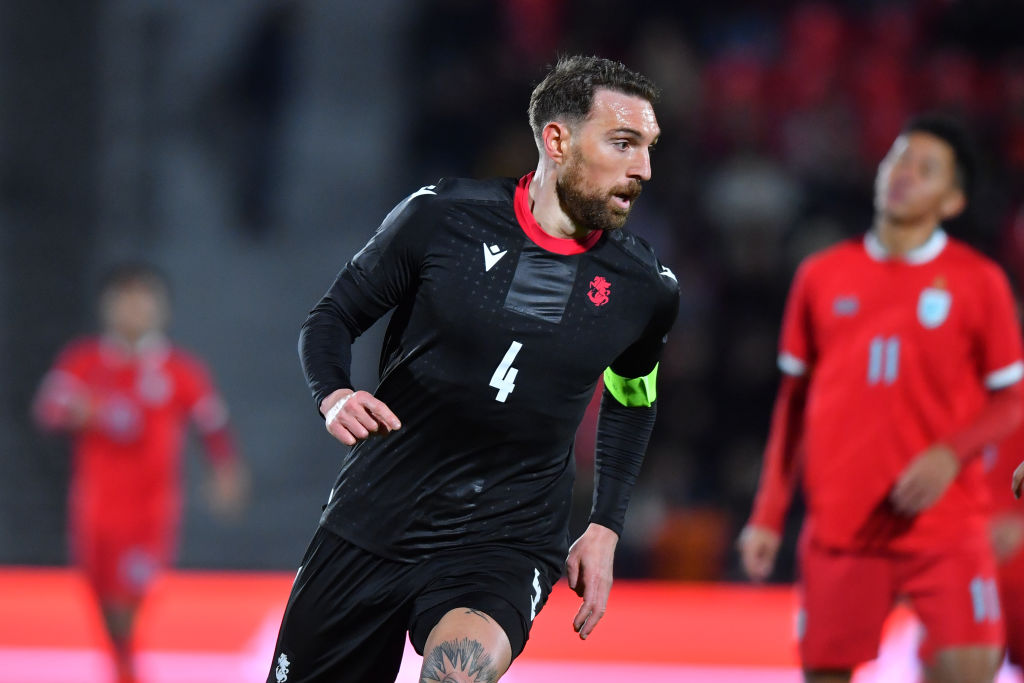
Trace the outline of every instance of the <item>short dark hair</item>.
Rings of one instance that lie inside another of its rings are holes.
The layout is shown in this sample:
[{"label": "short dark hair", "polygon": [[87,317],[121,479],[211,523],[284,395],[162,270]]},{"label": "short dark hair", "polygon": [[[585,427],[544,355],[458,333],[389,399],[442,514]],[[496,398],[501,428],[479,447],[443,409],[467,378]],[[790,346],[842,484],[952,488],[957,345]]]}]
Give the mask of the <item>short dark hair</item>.
[{"label": "short dark hair", "polygon": [[594,56],[562,56],[544,79],[535,87],[531,95],[528,109],[529,121],[535,137],[539,142],[545,124],[560,118],[572,125],[584,120],[590,113],[596,88],[605,88],[625,94],[640,97],[652,103],[658,100],[661,92],[649,78],[628,68],[620,62]]},{"label": "short dark hair", "polygon": [[99,285],[100,296],[105,296],[113,292],[141,285],[166,298],[170,296],[168,279],[161,270],[154,265],[143,261],[126,261],[114,265],[108,268],[100,278]]},{"label": "short dark hair", "polygon": [[936,112],[930,112],[915,116],[908,120],[903,129],[902,134],[921,132],[935,136],[948,144],[954,152],[955,176],[956,181],[963,194],[969,199],[976,185],[978,170],[978,164],[976,148],[970,134],[960,121],[948,115]]}]

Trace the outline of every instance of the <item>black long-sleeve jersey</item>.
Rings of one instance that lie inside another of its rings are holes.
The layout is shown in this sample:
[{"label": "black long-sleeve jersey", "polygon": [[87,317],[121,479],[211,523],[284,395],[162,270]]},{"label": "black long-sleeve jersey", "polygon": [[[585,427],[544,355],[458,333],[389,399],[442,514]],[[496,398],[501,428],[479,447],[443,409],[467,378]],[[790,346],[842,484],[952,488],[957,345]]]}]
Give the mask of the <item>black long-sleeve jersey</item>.
[{"label": "black long-sleeve jersey", "polygon": [[403,422],[400,431],[359,443],[347,454],[320,524],[357,545],[387,558],[414,561],[442,549],[490,544],[514,545],[560,566],[567,550],[567,528],[574,469],[572,450],[575,433],[598,379],[607,367],[623,378],[642,377],[654,370],[678,307],[678,286],[672,273],[658,262],[649,246],[628,231],[594,232],[584,241],[554,238],[542,231],[529,210],[528,187],[532,174],[520,179],[446,180],[413,193],[390,213],[371,240],[345,267],[303,325],[299,354],[317,406],[333,390],[349,387],[350,343],[388,310],[395,308],[382,348],[379,385],[374,392]]}]

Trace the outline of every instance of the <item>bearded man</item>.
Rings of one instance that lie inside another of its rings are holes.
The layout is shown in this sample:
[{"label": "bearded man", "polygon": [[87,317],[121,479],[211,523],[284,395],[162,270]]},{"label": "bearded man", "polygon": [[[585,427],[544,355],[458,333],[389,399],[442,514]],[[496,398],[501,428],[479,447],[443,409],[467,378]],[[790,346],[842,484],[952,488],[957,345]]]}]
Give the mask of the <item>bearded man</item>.
[{"label": "bearded man", "polygon": [[[583,603],[572,624],[582,639],[589,636],[603,615],[611,586],[614,551],[655,418],[657,363],[678,308],[678,282],[641,239],[622,229],[645,181],[651,178],[650,152],[660,133],[652,105],[658,93],[651,81],[616,62],[591,56],[561,59],[532,93],[528,114],[540,155],[536,170],[517,179],[445,179],[414,192],[392,211],[365,247],[348,262],[302,326],[299,349],[305,376],[328,432],[349,449],[293,586],[268,678],[271,683],[395,680],[406,636],[424,657],[421,681],[497,681],[524,647],[533,621],[563,569]],[[574,473],[573,436],[602,374],[605,386],[598,429],[594,502],[589,526],[569,549],[568,521]],[[349,375],[353,339],[393,308],[381,354],[380,381],[373,393],[354,387]]]}]

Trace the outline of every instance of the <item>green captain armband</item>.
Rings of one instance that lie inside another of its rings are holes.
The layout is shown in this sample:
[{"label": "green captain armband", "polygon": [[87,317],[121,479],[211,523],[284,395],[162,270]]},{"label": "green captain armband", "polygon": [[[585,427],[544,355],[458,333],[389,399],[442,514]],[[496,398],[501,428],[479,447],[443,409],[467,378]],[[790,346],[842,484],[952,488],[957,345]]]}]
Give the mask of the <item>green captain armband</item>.
[{"label": "green captain armband", "polygon": [[656,381],[660,363],[655,365],[651,372],[644,376],[632,379],[619,376],[610,367],[603,372],[604,385],[619,403],[627,407],[650,407],[657,398]]}]

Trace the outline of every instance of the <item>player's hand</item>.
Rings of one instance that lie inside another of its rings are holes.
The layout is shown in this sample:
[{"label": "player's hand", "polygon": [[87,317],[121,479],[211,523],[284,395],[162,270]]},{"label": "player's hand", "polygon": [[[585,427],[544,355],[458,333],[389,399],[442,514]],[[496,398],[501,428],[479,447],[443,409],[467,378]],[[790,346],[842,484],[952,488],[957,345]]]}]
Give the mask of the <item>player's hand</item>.
[{"label": "player's hand", "polygon": [[570,548],[566,562],[566,570],[569,586],[583,599],[583,603],[573,621],[574,629],[582,640],[587,638],[605,613],[613,578],[614,552],[619,536],[613,531],[601,525],[592,523]]},{"label": "player's hand", "polygon": [[354,391],[350,389],[339,389],[325,398],[321,404],[321,412],[325,417],[325,427],[329,433],[344,444],[351,446],[376,434],[384,435],[399,429],[402,425],[389,407],[366,391]]},{"label": "player's hand", "polygon": [[1024,544],[1024,518],[1015,513],[994,516],[990,525],[990,536],[993,548],[997,560],[1001,565],[1016,554]]},{"label": "player's hand", "polygon": [[65,407],[68,427],[73,430],[84,429],[94,417],[94,409],[93,402],[87,394],[75,392],[69,396]]},{"label": "player's hand", "polygon": [[1012,481],[1012,491],[1016,499],[1019,499],[1022,494],[1022,488],[1024,488],[1024,461],[1018,465],[1013,474]]},{"label": "player's hand", "polygon": [[776,532],[766,527],[747,524],[741,533],[737,541],[737,548],[740,554],[741,562],[746,573],[751,580],[758,582],[766,580],[770,575],[774,567],[781,541],[781,536]]},{"label": "player's hand", "polygon": [[207,503],[212,512],[219,517],[226,520],[235,520],[239,518],[247,503],[249,488],[249,478],[248,471],[240,461],[235,459],[224,462],[215,463],[212,467],[207,481],[206,492]]},{"label": "player's hand", "polygon": [[930,447],[916,457],[903,472],[897,481],[890,495],[890,501],[897,511],[906,515],[916,515],[930,507],[940,499],[960,471],[960,462],[951,448],[942,444],[937,444]]}]

